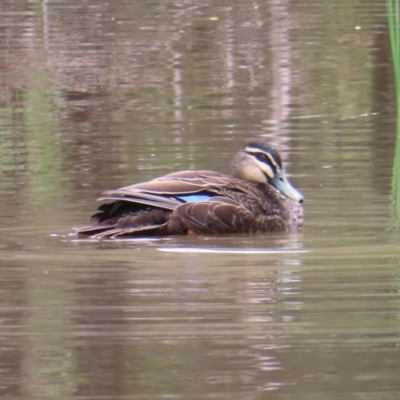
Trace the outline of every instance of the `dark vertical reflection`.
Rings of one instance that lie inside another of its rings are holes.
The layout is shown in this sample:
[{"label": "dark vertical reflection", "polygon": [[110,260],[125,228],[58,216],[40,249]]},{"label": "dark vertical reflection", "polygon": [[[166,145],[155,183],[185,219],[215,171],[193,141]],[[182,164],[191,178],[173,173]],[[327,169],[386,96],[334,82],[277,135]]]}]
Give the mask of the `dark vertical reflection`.
[{"label": "dark vertical reflection", "polygon": [[83,377],[76,385],[74,393],[81,396],[95,396],[96,394],[104,396],[115,396],[124,395],[126,388],[126,370],[130,363],[130,358],[136,359],[135,354],[126,351],[127,345],[126,341],[130,339],[129,319],[134,316],[127,310],[131,304],[127,292],[129,287],[127,270],[116,264],[112,266],[108,265],[92,265],[98,271],[95,276],[88,274],[86,278],[82,278],[74,281],[73,297],[77,300],[75,302],[76,311],[73,318],[77,345],[73,345],[74,367],[74,375]]},{"label": "dark vertical reflection", "polygon": [[377,29],[374,39],[374,73],[373,77],[374,93],[374,109],[377,115],[372,119],[373,125],[373,162],[371,170],[371,175],[375,177],[374,181],[374,185],[382,191],[389,192],[390,185],[390,181],[386,179],[378,179],[387,175],[388,168],[390,171],[393,165],[394,152],[396,136],[396,114],[394,82],[394,77],[389,34],[387,26],[387,17],[385,14],[378,25],[380,29]]},{"label": "dark vertical reflection", "polygon": [[23,362],[26,351],[23,326],[25,326],[28,302],[26,296],[26,286],[23,277],[24,268],[21,264],[13,262],[9,262],[7,266],[11,269],[4,270],[5,264],[0,265],[0,281],[2,289],[2,295],[0,300],[1,314],[1,321],[0,328],[1,332],[0,347],[0,365],[2,380],[0,391],[1,397],[16,397],[22,395],[21,378],[23,371]]}]

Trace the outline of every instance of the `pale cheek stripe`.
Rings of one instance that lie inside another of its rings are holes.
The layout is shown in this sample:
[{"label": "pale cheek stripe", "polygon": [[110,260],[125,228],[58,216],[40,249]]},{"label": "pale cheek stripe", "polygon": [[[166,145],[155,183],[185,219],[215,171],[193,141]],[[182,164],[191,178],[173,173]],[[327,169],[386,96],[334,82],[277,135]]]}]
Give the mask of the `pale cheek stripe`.
[{"label": "pale cheek stripe", "polygon": [[269,178],[273,179],[274,177],[274,173],[271,167],[268,165],[264,163],[262,163],[255,158],[254,159],[254,160],[257,165]]},{"label": "pale cheek stripe", "polygon": [[274,158],[272,157],[271,156],[271,155],[266,153],[266,154],[269,158],[271,163],[272,164],[274,165],[276,170],[279,170],[280,168],[278,164],[276,163]]}]

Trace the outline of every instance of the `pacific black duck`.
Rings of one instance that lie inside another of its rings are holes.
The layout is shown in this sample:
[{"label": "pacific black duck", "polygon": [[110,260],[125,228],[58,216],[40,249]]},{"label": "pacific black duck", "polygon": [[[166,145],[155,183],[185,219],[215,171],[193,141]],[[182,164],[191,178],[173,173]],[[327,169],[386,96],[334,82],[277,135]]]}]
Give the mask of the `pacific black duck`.
[{"label": "pacific black duck", "polygon": [[260,232],[296,229],[303,224],[302,194],[294,188],[286,178],[278,151],[266,142],[261,140],[251,140],[237,153],[233,160],[231,176],[211,171],[183,171],[169,174],[150,181],[104,192],[100,200],[109,202],[100,206],[97,213],[92,216],[93,225],[78,228],[74,231],[79,237],[86,236],[99,239],[156,235],[160,236],[180,234],[216,234]]}]

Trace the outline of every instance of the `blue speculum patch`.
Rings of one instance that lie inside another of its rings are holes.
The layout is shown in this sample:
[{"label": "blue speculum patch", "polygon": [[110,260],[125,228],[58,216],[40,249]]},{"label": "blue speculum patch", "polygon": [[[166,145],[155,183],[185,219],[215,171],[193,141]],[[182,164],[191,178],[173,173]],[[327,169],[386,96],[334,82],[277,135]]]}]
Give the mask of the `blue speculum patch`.
[{"label": "blue speculum patch", "polygon": [[186,203],[197,202],[207,201],[212,196],[205,194],[191,194],[193,195],[176,196],[177,199]]}]

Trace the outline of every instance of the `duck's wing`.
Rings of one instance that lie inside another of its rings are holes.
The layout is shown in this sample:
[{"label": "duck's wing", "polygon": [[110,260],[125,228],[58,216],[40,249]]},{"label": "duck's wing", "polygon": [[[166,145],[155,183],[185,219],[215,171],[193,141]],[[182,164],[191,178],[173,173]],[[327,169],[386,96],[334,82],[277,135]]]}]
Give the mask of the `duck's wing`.
[{"label": "duck's wing", "polygon": [[[144,215],[151,217],[148,213],[149,210],[162,210],[170,212],[184,203],[206,201],[211,197],[219,194],[219,186],[229,181],[230,177],[213,171],[181,171],[164,176],[153,180],[124,187],[114,190],[107,190],[98,200],[105,202],[98,208],[98,212],[92,216],[92,220],[108,228],[115,227],[118,222],[131,220],[141,214],[140,221],[143,219]],[[79,229],[84,233],[88,234],[93,230],[95,226],[85,227]],[[146,225],[151,222],[146,221]],[[142,213],[146,210],[146,214]]]},{"label": "duck's wing", "polygon": [[219,193],[216,186],[228,182],[229,177],[219,173],[211,171],[183,171],[164,176],[147,182],[127,186],[119,189],[106,191],[98,200],[101,201],[107,200],[128,202],[133,203],[170,210],[172,210],[182,203],[203,201],[210,197]]}]

